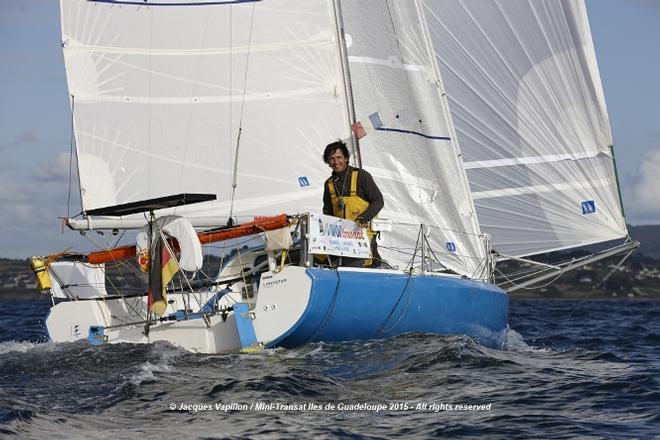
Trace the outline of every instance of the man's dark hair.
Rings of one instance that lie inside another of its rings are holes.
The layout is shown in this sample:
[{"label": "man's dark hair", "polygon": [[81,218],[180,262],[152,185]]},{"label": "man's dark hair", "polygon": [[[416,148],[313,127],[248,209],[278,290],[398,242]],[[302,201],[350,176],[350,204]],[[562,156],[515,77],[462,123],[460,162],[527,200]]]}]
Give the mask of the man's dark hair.
[{"label": "man's dark hair", "polygon": [[350,156],[349,151],[345,143],[340,140],[334,142],[327,145],[324,151],[323,155],[323,159],[325,163],[329,163],[329,158],[338,148],[342,153],[348,162]]}]

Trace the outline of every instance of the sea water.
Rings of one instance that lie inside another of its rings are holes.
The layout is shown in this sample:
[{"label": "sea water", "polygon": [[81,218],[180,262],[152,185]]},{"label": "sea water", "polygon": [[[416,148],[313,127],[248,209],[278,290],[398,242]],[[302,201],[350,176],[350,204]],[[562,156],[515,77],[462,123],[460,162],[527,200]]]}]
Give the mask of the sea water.
[{"label": "sea water", "polygon": [[44,324],[49,302],[0,301],[0,437],[64,439],[137,438],[383,438],[402,439],[459,436],[463,438],[658,438],[660,427],[660,302],[513,300],[510,309],[510,329],[505,350],[484,348],[468,338],[413,334],[385,340],[331,344],[318,343],[291,350],[278,349],[249,354],[197,355],[164,343],[149,345],[118,344],[93,347],[86,343],[48,343]]}]

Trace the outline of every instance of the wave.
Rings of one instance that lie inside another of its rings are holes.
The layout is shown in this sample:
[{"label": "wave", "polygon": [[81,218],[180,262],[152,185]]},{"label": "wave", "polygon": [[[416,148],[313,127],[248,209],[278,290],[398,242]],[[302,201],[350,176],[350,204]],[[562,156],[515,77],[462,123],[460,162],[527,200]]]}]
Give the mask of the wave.
[{"label": "wave", "polygon": [[29,350],[36,349],[50,348],[55,344],[51,342],[41,342],[19,341],[11,340],[13,341],[6,341],[0,343],[0,355],[8,353],[17,352],[24,353]]},{"label": "wave", "polygon": [[505,343],[503,348],[507,351],[518,352],[524,353],[529,352],[543,353],[552,351],[551,349],[542,347],[532,346],[528,345],[523,336],[519,333],[513,329],[507,326],[507,331]]}]

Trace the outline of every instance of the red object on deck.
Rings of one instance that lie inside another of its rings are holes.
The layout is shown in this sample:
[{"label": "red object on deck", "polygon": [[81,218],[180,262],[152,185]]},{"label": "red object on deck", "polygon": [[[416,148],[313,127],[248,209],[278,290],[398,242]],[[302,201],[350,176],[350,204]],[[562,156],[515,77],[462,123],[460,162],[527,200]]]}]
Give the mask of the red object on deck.
[{"label": "red object on deck", "polygon": [[91,252],[87,256],[86,261],[91,264],[98,264],[127,259],[134,257],[136,254],[136,245],[128,245],[111,249]]},{"label": "red object on deck", "polygon": [[[250,235],[269,230],[279,229],[289,224],[288,218],[286,214],[282,214],[277,216],[257,218],[252,222],[221,230],[201,232],[197,234],[202,245],[210,243],[238,237]],[[105,263],[132,258],[136,256],[136,245],[127,245],[115,248],[91,252],[87,255],[86,261],[91,264],[98,264]],[[169,244],[173,245],[174,249],[178,250],[177,242],[171,240]]]},{"label": "red object on deck", "polygon": [[278,229],[286,226],[289,224],[287,214],[280,214],[282,215],[271,217],[265,217],[259,218],[252,222],[221,230],[204,232],[197,234],[202,245],[213,242],[259,233],[264,231]]}]

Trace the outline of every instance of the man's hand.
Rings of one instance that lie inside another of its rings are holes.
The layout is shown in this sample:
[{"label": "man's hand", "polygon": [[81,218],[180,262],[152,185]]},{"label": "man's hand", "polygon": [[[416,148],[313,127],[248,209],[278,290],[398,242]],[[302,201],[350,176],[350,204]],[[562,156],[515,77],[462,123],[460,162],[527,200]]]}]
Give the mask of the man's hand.
[{"label": "man's hand", "polygon": [[357,217],[355,220],[356,223],[362,228],[367,228],[369,223],[368,221],[361,217]]}]

